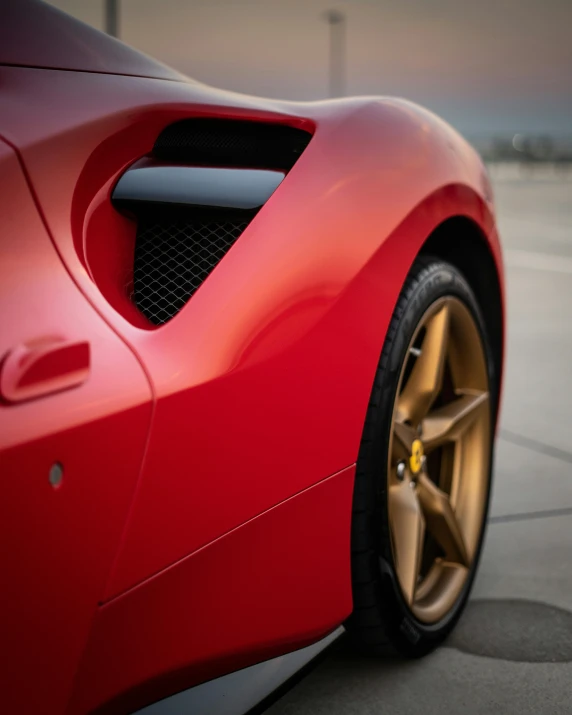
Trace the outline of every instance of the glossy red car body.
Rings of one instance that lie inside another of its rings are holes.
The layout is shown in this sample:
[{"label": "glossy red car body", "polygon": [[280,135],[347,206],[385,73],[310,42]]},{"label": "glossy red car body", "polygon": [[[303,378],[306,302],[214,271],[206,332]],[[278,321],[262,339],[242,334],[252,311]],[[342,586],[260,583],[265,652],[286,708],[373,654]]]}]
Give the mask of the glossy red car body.
[{"label": "glossy red car body", "polygon": [[[343,622],[352,610],[349,539],[354,468],[373,377],[395,303],[412,262],[435,230],[452,217],[463,217],[496,268],[486,283],[502,295],[502,266],[487,177],[475,152],[450,127],[428,112],[402,100],[366,98],[312,103],[277,102],[222,92],[185,79],[44,5],[9,1],[0,44],[0,186],[0,312],[0,448],[2,557],[1,624],[3,708],[10,713],[82,713],[106,706],[111,711],[129,711],[178,690],[315,641]],[[306,128],[314,138],[279,188],[180,314],[159,329],[147,323],[122,291],[120,276],[132,259],[135,225],[112,206],[109,193],[125,168],[150,151],[161,129],[179,119],[197,116],[241,118]]]}]

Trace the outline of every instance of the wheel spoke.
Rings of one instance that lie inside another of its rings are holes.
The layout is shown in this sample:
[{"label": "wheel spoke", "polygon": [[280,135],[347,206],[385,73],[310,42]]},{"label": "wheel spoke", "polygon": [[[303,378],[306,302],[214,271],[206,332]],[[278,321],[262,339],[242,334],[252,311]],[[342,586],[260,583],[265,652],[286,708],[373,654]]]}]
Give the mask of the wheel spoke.
[{"label": "wheel spoke", "polygon": [[450,313],[447,302],[427,323],[426,332],[422,342],[420,355],[416,360],[408,380],[398,400],[398,408],[401,413],[406,415],[412,425],[417,426],[429,410],[441,389],[448,342]]},{"label": "wheel spoke", "polygon": [[416,437],[415,431],[408,425],[397,421],[394,423],[393,442],[393,452],[395,460],[408,460],[411,454],[413,443]]},{"label": "wheel spoke", "polygon": [[429,413],[422,423],[422,437],[425,450],[428,452],[446,443],[456,441],[481,415],[481,410],[487,409],[489,397],[488,392],[480,392],[476,394],[464,394],[450,403]]},{"label": "wheel spoke", "polygon": [[419,500],[428,530],[443,549],[445,553],[446,560],[466,566],[470,565],[463,535],[448,496],[434,484],[426,473],[421,473],[418,478],[417,487]]},{"label": "wheel spoke", "polygon": [[391,486],[389,490],[390,522],[394,554],[398,576],[404,596],[410,606],[413,601],[421,563],[425,530],[425,522],[415,490],[411,486],[411,482],[407,479],[402,482]]}]

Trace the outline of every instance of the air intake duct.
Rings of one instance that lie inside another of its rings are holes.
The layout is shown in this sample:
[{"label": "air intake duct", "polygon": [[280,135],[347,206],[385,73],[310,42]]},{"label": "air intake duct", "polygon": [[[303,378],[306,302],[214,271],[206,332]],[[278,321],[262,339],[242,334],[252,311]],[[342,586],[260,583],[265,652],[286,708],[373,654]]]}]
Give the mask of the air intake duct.
[{"label": "air intake duct", "polygon": [[111,197],[116,206],[136,217],[137,227],[131,299],[140,311],[153,325],[161,325],[176,315],[215,268],[279,185],[309,143],[311,136],[308,132],[287,126],[244,121],[209,119],[188,119],[169,126],[157,137],[152,156],[137,161],[119,180]]}]

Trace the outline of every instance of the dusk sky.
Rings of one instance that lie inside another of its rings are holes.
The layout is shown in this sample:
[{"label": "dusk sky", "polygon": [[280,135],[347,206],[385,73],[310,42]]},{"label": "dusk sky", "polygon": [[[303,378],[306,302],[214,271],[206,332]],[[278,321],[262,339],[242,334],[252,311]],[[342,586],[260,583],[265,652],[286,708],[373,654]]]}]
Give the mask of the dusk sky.
[{"label": "dusk sky", "polygon": [[[473,135],[520,132],[541,132],[572,136],[572,0],[348,0],[336,3],[326,0],[121,0],[120,32],[124,41],[204,83],[245,93],[290,99],[323,99],[328,94],[328,27],[322,15],[329,8],[341,9],[347,17],[347,95],[396,95],[418,101],[439,113],[464,132]],[[101,29],[103,25],[103,0],[50,0],[52,4]]]}]

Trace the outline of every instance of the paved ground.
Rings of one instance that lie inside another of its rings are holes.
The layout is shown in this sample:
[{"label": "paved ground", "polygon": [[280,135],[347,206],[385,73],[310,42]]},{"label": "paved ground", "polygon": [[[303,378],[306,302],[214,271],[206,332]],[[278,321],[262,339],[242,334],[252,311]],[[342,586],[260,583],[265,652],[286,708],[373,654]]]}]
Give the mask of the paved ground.
[{"label": "paved ground", "polygon": [[570,715],[572,711],[572,172],[566,177],[547,170],[528,176],[499,166],[493,170],[500,226],[506,254],[508,289],[508,345],[504,399],[497,450],[492,513],[483,558],[471,601],[456,631],[444,647],[420,662],[390,662],[358,657],[343,645],[308,677],[268,711],[270,715],[399,715],[468,714]]}]

